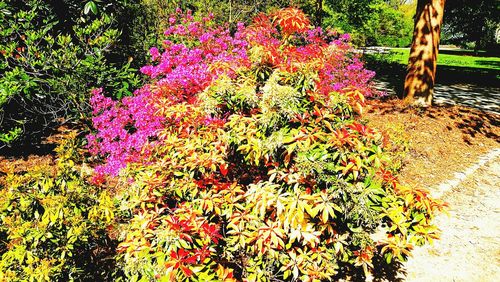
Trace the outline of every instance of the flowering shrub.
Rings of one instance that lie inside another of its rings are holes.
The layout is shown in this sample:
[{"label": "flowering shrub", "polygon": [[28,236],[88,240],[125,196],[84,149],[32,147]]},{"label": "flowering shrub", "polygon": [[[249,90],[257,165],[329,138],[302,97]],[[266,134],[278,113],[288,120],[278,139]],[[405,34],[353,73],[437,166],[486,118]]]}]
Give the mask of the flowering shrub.
[{"label": "flowering shrub", "polygon": [[[391,170],[391,160],[384,148],[387,141],[381,134],[358,121],[366,96],[373,95],[369,81],[371,75],[352,52],[345,36],[328,43],[329,36],[320,29],[311,29],[308,19],[298,10],[289,8],[269,16],[261,15],[248,27],[239,26],[233,36],[223,27],[214,27],[208,18],[196,23],[188,13],[184,19],[171,18],[172,26],[167,30],[163,50],[151,49],[154,64],[141,70],[151,77],[151,83],[143,87],[128,101],[114,102],[95,92],[95,134],[90,137],[92,152],[103,157],[102,171],[117,172],[122,169],[117,186],[122,213],[132,215],[125,225],[118,251],[123,270],[130,280],[256,281],[289,280],[319,281],[335,279],[341,262],[370,272],[374,255],[384,255],[388,262],[404,260],[414,245],[421,245],[437,237],[436,229],[430,222],[435,211],[442,208],[441,204],[429,198],[425,191],[401,186]],[[145,106],[135,108],[133,101]]]},{"label": "flowering shrub", "polygon": [[149,102],[151,95],[148,85],[134,92],[134,96],[124,98],[119,102],[115,102],[111,98],[103,96],[101,88],[93,90],[93,95],[90,101],[93,108],[93,112],[96,116],[92,119],[94,127],[99,131],[94,135],[87,136],[90,154],[99,154],[107,157],[105,166],[96,167],[96,172],[98,176],[106,174],[116,175],[119,170],[124,167],[127,162],[135,161],[139,161],[141,157],[148,154],[144,147],[150,138],[154,137],[157,129],[161,128],[163,119],[156,114],[156,108]]},{"label": "flowering shrub", "polygon": [[247,64],[246,47],[247,43],[242,36],[243,26],[239,24],[239,28],[234,37],[230,36],[227,29],[212,26],[209,18],[204,18],[202,22],[194,21],[189,12],[184,19],[179,19],[174,16],[170,17],[171,28],[164,32],[168,39],[163,42],[164,53],[160,54],[158,48],[152,48],[150,52],[152,60],[158,64],[141,68],[141,72],[151,77],[153,83],[137,90],[132,97],[127,97],[118,102],[113,101],[103,95],[100,89],[94,90],[91,102],[95,116],[93,122],[96,133],[88,137],[90,151],[95,155],[99,155],[106,158],[106,164],[97,168],[98,175],[109,174],[116,175],[127,163],[140,161],[149,156],[149,150],[144,148],[148,141],[155,138],[158,130],[163,127],[164,116],[158,114],[153,101],[163,101],[166,106],[183,102],[192,103],[196,102],[196,95],[208,86],[220,73],[235,74],[234,70]]}]

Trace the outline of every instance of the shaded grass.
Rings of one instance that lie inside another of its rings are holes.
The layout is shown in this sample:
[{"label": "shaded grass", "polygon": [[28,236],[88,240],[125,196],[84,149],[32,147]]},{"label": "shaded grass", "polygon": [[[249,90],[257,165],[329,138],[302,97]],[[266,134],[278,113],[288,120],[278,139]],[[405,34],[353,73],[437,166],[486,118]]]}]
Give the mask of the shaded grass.
[{"label": "shaded grass", "polygon": [[[498,87],[500,84],[500,57],[486,57],[484,52],[478,56],[464,55],[462,54],[472,54],[472,51],[456,50],[442,50],[438,58],[438,63],[436,77],[436,83],[440,83],[446,85],[458,83],[468,83],[491,87]],[[367,68],[376,71],[376,78],[390,83],[396,87],[397,93],[402,93],[402,87],[407,71],[407,67],[409,52],[409,48],[391,48],[389,53],[375,53],[373,54],[365,53],[363,58],[366,63]]]}]

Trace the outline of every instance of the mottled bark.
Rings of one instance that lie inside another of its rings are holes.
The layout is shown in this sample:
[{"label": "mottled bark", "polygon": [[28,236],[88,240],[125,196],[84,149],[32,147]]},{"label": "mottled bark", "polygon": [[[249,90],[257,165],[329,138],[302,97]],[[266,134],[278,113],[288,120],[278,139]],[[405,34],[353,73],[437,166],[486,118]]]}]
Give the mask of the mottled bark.
[{"label": "mottled bark", "polygon": [[435,81],[436,67],[440,37],[440,33],[443,17],[445,0],[418,0],[413,39],[408,67],[408,72],[405,80],[404,91],[405,103],[420,106],[428,106],[432,105],[433,91]]}]

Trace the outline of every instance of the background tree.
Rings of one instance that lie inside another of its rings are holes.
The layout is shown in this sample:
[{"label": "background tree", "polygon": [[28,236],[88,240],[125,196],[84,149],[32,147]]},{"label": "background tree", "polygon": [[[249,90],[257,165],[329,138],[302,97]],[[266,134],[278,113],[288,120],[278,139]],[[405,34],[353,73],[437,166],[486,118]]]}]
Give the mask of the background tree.
[{"label": "background tree", "polygon": [[365,46],[383,46],[406,47],[411,43],[411,36],[413,25],[412,13],[407,13],[408,7],[412,4],[408,1],[361,0],[357,1],[339,0],[326,0],[324,4],[325,13],[326,13],[323,26],[336,29],[340,32],[346,32],[352,34],[354,44]]},{"label": "background tree", "polygon": [[449,2],[446,7],[443,26],[443,38],[448,43],[456,44],[462,46],[466,46],[469,42],[474,43],[474,50],[485,49],[493,50],[499,46],[495,39],[495,31],[500,27],[500,5],[498,0],[477,0],[473,1],[465,0],[455,0]]},{"label": "background tree", "polygon": [[416,14],[414,31],[408,68],[408,73],[405,80],[404,89],[404,94],[406,103],[420,106],[430,106],[432,102],[438,52],[440,37],[440,33],[443,17],[445,0],[418,0]]}]

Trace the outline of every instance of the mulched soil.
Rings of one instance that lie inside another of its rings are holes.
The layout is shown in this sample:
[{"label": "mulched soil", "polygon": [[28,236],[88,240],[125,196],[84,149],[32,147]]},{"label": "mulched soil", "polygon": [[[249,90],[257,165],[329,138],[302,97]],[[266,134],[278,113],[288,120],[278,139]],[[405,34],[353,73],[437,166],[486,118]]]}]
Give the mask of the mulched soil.
[{"label": "mulched soil", "polygon": [[483,155],[493,149],[500,147],[500,115],[460,106],[453,106],[447,105],[430,107],[426,109],[412,108],[406,108],[399,99],[389,99],[384,101],[376,100],[370,100],[364,117],[369,120],[369,124],[373,127],[383,130],[394,128],[402,128],[404,132],[398,132],[408,138],[410,150],[405,159],[404,164],[398,179],[404,184],[422,187],[431,187],[453,177],[454,173],[465,169],[478,160],[479,156]]},{"label": "mulched soil", "polygon": [[11,148],[7,147],[0,149],[0,185],[5,185],[5,176],[9,173],[16,173],[20,174],[28,172],[32,168],[36,166],[55,172],[56,158],[55,148],[62,142],[71,131],[82,133],[83,128],[79,126],[72,126],[64,125],[54,130],[50,130],[48,136],[43,137],[40,141],[35,144],[25,144],[21,146]]}]

